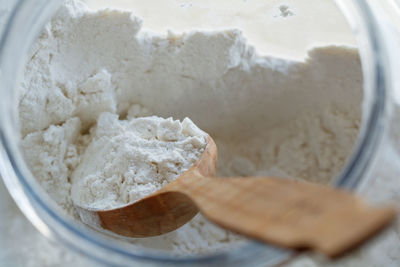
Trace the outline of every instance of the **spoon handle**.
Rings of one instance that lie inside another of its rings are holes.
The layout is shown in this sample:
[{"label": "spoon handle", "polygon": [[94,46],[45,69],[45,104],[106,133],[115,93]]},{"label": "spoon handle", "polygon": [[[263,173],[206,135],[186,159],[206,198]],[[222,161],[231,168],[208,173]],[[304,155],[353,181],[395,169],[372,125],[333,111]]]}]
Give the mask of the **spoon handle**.
[{"label": "spoon handle", "polygon": [[256,239],[289,248],[311,248],[331,257],[337,256],[358,245],[388,224],[395,217],[396,211],[390,207],[375,208],[367,205],[359,198],[348,192],[321,185],[269,177],[227,178],[220,178],[198,177],[192,175],[176,181],[168,191],[178,191],[184,193],[193,200],[203,215],[220,226]]}]

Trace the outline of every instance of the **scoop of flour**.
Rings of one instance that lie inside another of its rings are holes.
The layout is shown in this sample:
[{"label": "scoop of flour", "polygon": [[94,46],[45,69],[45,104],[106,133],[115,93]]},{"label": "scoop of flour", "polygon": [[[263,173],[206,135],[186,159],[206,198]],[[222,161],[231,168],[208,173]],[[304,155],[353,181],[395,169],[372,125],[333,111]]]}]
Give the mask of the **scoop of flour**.
[{"label": "scoop of flour", "polygon": [[119,120],[117,115],[109,113],[102,113],[99,118],[97,126],[90,134],[90,143],[82,156],[79,164],[72,175],[72,198],[77,205],[97,209],[104,209],[115,208],[138,200],[156,191],[175,179],[194,164],[203,152],[206,145],[206,133],[200,130],[190,119],[186,118],[181,122],[170,118],[166,119],[154,116],[149,117],[135,118],[127,120]]}]

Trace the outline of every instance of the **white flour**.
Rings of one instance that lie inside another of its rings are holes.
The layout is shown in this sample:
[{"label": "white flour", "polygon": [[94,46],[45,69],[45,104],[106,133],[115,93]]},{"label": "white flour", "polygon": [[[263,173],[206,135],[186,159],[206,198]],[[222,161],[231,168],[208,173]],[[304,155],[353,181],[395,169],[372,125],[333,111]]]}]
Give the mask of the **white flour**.
[{"label": "white flour", "polygon": [[[219,175],[275,175],[327,183],[337,174],[351,150],[358,131],[362,96],[362,78],[357,49],[333,46],[312,49],[302,62],[258,55],[238,30],[212,31],[195,31],[178,35],[171,32],[166,36],[140,31],[142,21],[128,12],[111,10],[92,12],[79,3],[71,1],[62,8],[56,18],[46,28],[31,52],[20,91],[19,110],[22,141],[21,146],[31,170],[45,190],[70,216],[75,216],[71,196],[71,182],[80,179],[90,181],[91,174],[106,180],[106,169],[89,167],[95,163],[110,168],[123,165],[117,172],[126,173],[130,164],[112,163],[105,156],[109,150],[120,149],[129,154],[130,147],[124,145],[126,136],[142,128],[129,128],[128,124],[142,120],[118,121],[118,117],[131,117],[153,115],[182,119],[187,116],[215,139],[219,150]],[[131,240],[137,245],[165,250],[180,254],[209,252],[239,244],[243,238],[215,226],[199,215],[177,231],[158,237]],[[128,189],[122,193],[108,196],[112,205],[135,200]],[[104,137],[116,141],[99,154],[99,147],[104,145]],[[143,195],[162,186],[166,181],[160,181],[157,187],[140,189]],[[75,199],[85,195],[84,201],[96,202],[96,196],[80,194]],[[110,192],[104,187],[97,192]],[[198,155],[194,155],[189,162],[193,162]],[[131,184],[137,183],[135,175]]]},{"label": "white flour", "polygon": [[128,120],[119,120],[117,115],[109,113],[102,113],[99,117],[97,125],[91,134],[91,141],[85,150],[79,164],[71,176],[72,180],[72,188],[71,193],[74,203],[82,207],[88,207],[94,209],[110,209],[140,200],[165,186],[191,167],[200,157],[206,145],[206,134],[199,129],[186,117],[182,122],[156,117],[145,117]]}]

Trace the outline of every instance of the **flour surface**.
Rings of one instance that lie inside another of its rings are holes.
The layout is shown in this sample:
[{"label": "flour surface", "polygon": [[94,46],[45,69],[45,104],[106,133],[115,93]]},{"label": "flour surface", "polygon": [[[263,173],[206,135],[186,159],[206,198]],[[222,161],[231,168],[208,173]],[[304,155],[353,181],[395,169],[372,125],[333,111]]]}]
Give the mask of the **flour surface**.
[{"label": "flour surface", "polygon": [[71,193],[74,203],[80,206],[95,209],[111,209],[135,202],[155,192],[174,180],[193,165],[200,157],[206,146],[206,134],[199,129],[186,117],[182,122],[170,119],[164,119],[155,116],[136,118],[129,120],[119,120],[118,115],[109,113],[102,113],[99,117],[97,124],[90,135],[91,141],[85,150],[79,164],[72,174],[72,189]]},{"label": "flour surface", "polygon": [[[19,123],[21,131],[21,147],[28,165],[40,184],[70,217],[78,218],[72,205],[73,200],[97,207],[106,207],[132,202],[170,182],[196,160],[204,147],[204,134],[187,117],[215,139],[219,150],[219,174],[228,176],[249,175],[270,175],[328,183],[337,175],[349,154],[357,136],[361,116],[362,78],[359,58],[356,48],[340,46],[317,47],[310,50],[303,60],[293,60],[259,55],[239,30],[195,31],[180,33],[155,34],[141,29],[142,20],[130,12],[110,9],[93,12],[79,1],[67,1],[52,21],[46,27],[31,51],[19,92]],[[181,255],[213,252],[242,244],[246,239],[209,223],[203,216],[199,215],[180,229],[162,236],[128,241],[138,246],[162,250]],[[171,142],[176,150],[165,151]]]}]

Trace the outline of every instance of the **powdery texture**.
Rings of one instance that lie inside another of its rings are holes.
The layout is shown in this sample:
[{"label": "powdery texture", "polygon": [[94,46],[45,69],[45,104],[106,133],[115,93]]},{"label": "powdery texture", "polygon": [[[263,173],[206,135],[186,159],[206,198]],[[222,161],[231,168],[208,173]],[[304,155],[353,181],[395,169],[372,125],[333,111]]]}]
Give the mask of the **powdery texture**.
[{"label": "powdery texture", "polygon": [[303,179],[321,183],[329,183],[340,170],[351,150],[358,133],[359,125],[356,115],[356,110],[343,111],[333,107],[325,108],[316,112],[302,112],[294,119],[281,123],[245,142],[235,139],[216,139],[219,146],[219,152],[222,156],[219,165],[224,166],[221,170],[223,176],[246,175],[262,176],[272,175],[280,177]]},{"label": "powdery texture", "polygon": [[88,207],[94,209],[110,209],[134,202],[153,193],[169,183],[191,167],[200,157],[206,146],[206,134],[199,129],[190,119],[186,118],[182,122],[175,120],[156,117],[146,117],[127,120],[119,120],[117,115],[109,113],[102,113],[99,118],[96,127],[91,134],[91,141],[82,156],[79,164],[72,174],[72,198],[75,203],[83,207]]},{"label": "powdery texture", "polygon": [[21,147],[24,153],[25,158],[32,172],[42,186],[57,203],[69,213],[73,213],[74,211],[70,195],[71,185],[69,179],[71,172],[76,166],[78,162],[78,156],[76,146],[74,145],[80,133],[80,120],[73,117],[60,126],[51,125],[48,129],[42,131],[38,131],[27,135],[21,142]]},{"label": "powdery texture", "polygon": [[[352,48],[332,46],[312,49],[302,62],[258,55],[238,30],[192,32],[178,35],[171,32],[164,36],[141,31],[141,20],[128,12],[112,10],[91,12],[79,2],[68,1],[46,28],[32,49],[19,94],[19,114],[22,140],[21,146],[31,170],[45,190],[70,215],[75,216],[71,196],[71,181],[99,173],[100,177],[109,176],[106,169],[92,167],[95,157],[106,164],[106,151],[99,147],[106,142],[104,149],[121,148],[122,142],[132,145],[132,139],[126,137],[135,131],[126,127],[138,117],[152,115],[182,119],[188,116],[215,139],[219,150],[219,172],[223,175],[240,175],[271,174],[299,179],[308,179],[325,183],[331,180],[343,164],[356,138],[360,116],[362,92],[362,75],[357,51]],[[158,237],[130,240],[134,244],[144,247],[166,250],[177,254],[206,253],[240,244],[244,239],[210,223],[199,214],[190,222],[176,231]],[[130,178],[127,163],[120,161],[108,166],[123,166],[114,173]],[[124,196],[124,201],[133,199],[128,190],[121,194],[114,194],[111,198],[120,201],[116,196]],[[122,148],[128,157],[131,150]],[[110,123],[101,123],[110,118]],[[117,120],[118,116],[127,120]]]}]

